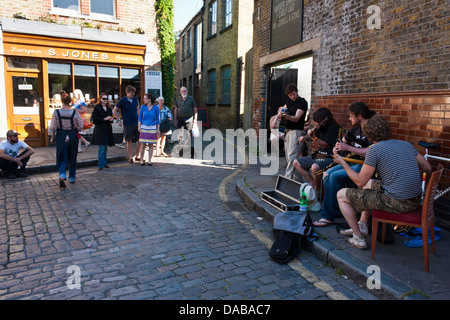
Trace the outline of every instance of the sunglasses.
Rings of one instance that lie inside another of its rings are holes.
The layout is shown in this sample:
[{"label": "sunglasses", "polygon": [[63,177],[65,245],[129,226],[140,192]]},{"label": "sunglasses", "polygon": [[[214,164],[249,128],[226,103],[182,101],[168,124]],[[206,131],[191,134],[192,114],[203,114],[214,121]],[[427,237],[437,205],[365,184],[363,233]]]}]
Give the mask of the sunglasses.
[{"label": "sunglasses", "polygon": [[108,98],[100,98],[103,100],[108,100]]}]

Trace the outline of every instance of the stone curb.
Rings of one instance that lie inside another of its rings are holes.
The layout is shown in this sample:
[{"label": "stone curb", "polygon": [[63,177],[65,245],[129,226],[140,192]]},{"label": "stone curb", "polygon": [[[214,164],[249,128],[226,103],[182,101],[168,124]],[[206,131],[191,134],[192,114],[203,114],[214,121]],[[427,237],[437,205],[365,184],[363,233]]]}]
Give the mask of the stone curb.
[{"label": "stone curb", "polygon": [[[345,274],[353,281],[360,285],[366,286],[367,281],[370,276],[366,271],[369,265],[343,250],[331,242],[320,237],[320,233],[316,232],[319,236],[319,240],[304,243],[311,243],[303,248],[312,253],[320,259],[336,268],[341,268]],[[398,281],[385,273],[381,272],[381,289],[371,292],[373,294],[381,299],[400,300],[429,300],[419,293],[410,294],[414,289]],[[237,190],[249,209],[257,213],[271,223],[274,217],[279,211],[269,205],[260,199],[259,195],[246,183],[244,178],[237,180],[236,186]]]}]

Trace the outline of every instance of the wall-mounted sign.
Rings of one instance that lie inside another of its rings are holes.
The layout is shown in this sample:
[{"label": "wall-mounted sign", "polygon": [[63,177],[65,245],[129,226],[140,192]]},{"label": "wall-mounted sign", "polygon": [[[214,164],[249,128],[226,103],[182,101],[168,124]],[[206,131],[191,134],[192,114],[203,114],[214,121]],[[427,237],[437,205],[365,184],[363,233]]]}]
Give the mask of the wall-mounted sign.
[{"label": "wall-mounted sign", "polygon": [[61,48],[51,48],[28,45],[4,43],[4,55],[24,56],[31,57],[51,58],[88,61],[117,63],[121,64],[140,65],[144,65],[144,56],[127,54],[106,52],[86,50]]},{"label": "wall-mounted sign", "polygon": [[158,71],[145,71],[145,92],[151,94],[157,98],[161,96],[162,94],[162,72]]},{"label": "wall-mounted sign", "polygon": [[271,39],[270,50],[275,51],[284,48],[302,41],[303,21],[303,0],[272,0],[271,15]]}]

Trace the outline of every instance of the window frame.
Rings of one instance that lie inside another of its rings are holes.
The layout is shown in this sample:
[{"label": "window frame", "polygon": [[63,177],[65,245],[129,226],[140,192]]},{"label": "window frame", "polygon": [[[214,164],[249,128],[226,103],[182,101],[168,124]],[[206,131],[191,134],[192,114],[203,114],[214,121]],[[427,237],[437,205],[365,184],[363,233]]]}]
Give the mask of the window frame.
[{"label": "window frame", "polygon": [[[210,37],[216,35],[218,31],[218,21],[217,16],[218,18],[217,5],[217,0],[216,0],[209,4],[208,10],[208,36]],[[213,18],[215,19],[213,24]]]},{"label": "window frame", "polygon": [[[221,93],[220,104],[225,105],[230,105],[231,103],[231,65],[225,65],[221,67]],[[229,94],[226,98],[225,94],[227,93]],[[228,90],[224,91],[226,87]],[[224,77],[227,76],[226,78]]]},{"label": "window frame", "polygon": [[[233,0],[223,0],[223,29],[225,29],[232,26],[233,22],[232,20],[233,18]],[[228,2],[230,5],[230,10],[228,13],[227,9],[227,6]],[[227,23],[227,18],[229,18],[229,23]]]},{"label": "window frame", "polygon": [[[216,104],[217,94],[216,86],[217,84],[217,73],[216,69],[211,69],[207,71],[208,80],[207,78],[208,84],[208,90],[207,95],[208,93],[207,100],[207,104]],[[212,81],[211,76],[213,74],[214,74],[214,78]]]}]

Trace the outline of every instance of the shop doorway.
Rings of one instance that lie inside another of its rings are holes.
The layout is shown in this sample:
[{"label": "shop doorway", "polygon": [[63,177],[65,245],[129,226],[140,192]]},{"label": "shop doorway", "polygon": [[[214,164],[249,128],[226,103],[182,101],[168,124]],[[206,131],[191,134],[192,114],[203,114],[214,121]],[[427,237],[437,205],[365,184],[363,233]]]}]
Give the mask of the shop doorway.
[{"label": "shop doorway", "polygon": [[20,135],[20,139],[24,141],[32,147],[39,147],[45,145],[44,134],[45,129],[42,125],[44,115],[43,110],[42,87],[39,73],[23,72],[8,72],[6,89],[9,91],[7,95],[8,115],[8,129],[16,130]]}]

